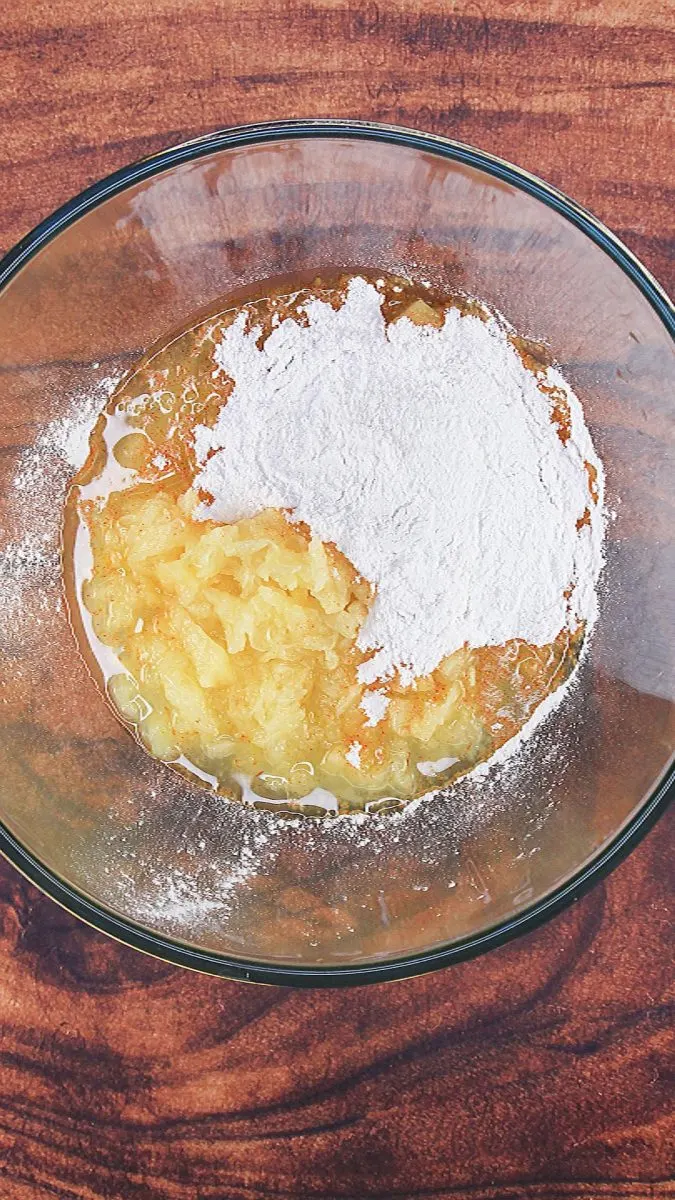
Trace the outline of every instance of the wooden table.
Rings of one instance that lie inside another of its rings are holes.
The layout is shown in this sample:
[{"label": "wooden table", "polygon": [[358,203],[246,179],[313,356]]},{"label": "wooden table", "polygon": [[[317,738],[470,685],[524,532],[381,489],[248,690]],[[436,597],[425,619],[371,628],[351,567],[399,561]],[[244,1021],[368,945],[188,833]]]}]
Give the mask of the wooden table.
[{"label": "wooden table", "polygon": [[[672,1129],[668,1107],[670,833],[668,817],[608,881],[547,927],[483,959],[422,979],[356,991],[313,993],[247,987],[191,975],[120,947],[70,918],[5,865],[0,865],[0,1195],[3,1200],[256,1200],[260,1197],[503,1200],[674,1196]],[[2,0],[0,98],[3,112],[1,234],[6,249],[50,210],[96,178],[146,153],[220,125],[287,116],[320,115],[371,117],[443,133],[501,154],[562,187],[611,225],[667,286],[672,283],[672,191],[669,187],[668,62],[673,60],[672,9],[644,0],[573,4],[570,0],[414,1],[344,6],[336,0],[302,4],[289,0],[96,0]]]}]

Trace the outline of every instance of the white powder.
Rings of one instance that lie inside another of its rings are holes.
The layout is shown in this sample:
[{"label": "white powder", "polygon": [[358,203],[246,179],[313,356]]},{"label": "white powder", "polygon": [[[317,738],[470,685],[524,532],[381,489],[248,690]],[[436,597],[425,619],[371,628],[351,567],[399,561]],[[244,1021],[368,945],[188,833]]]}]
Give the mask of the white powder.
[{"label": "white powder", "polygon": [[102,377],[87,394],[73,397],[72,410],[42,426],[35,441],[21,453],[7,498],[11,525],[16,528],[18,536],[8,539],[0,549],[0,599],[4,620],[0,629],[0,647],[4,648],[25,630],[27,623],[43,624],[42,614],[60,612],[60,535],[62,503],[73,471],[82,466],[87,457],[90,434],[104,403],[120,378],[120,374]]},{"label": "white powder", "polygon": [[[354,279],[340,311],[317,299],[307,303],[308,328],[285,319],[258,349],[258,329],[248,331],[242,314],[226,332],[215,353],[216,363],[236,384],[213,429],[197,428],[196,447],[201,468],[195,483],[214,498],[197,515],[232,522],[270,507],[289,509],[292,520],[304,521],[318,538],[335,544],[376,589],[376,597],[359,637],[359,648],[375,652],[359,673],[363,684],[386,678],[398,669],[404,683],[432,671],[445,656],[462,646],[498,645],[518,637],[540,646],[551,641],[568,622],[584,618],[589,629],[597,614],[596,585],[602,564],[604,475],[587,430],[579,402],[556,369],[536,377],[524,365],[501,322],[449,310],[442,328],[419,327],[404,318],[386,327],[377,290],[363,279]],[[551,419],[551,406],[537,382],[562,389],[571,411],[571,436],[564,446]],[[592,502],[585,461],[597,470],[598,504]],[[382,709],[380,692],[367,700]],[[576,525],[588,509],[591,524]],[[564,593],[573,587],[570,609]]]},{"label": "white powder", "polygon": [[384,716],[389,704],[389,699],[383,689],[376,689],[374,690],[365,692],[362,699],[361,706],[367,717],[366,725],[371,726],[376,726]]},{"label": "white powder", "polygon": [[51,542],[50,535],[42,530],[32,530],[20,539],[9,543],[0,549],[0,603],[3,619],[0,625],[0,647],[4,649],[14,636],[31,597],[30,619],[39,624],[43,622],[39,614],[60,604],[59,596],[54,596],[53,579],[58,578],[59,566],[58,554]]},{"label": "white powder", "polygon": [[346,760],[357,769],[360,767],[360,757],[362,748],[362,744],[357,740],[351,743],[345,755]]},{"label": "white powder", "polygon": [[24,493],[44,492],[47,484],[52,482],[45,476],[58,474],[58,489],[54,486],[54,502],[60,500],[71,475],[84,464],[88,454],[90,434],[107,398],[111,395],[121,376],[119,373],[98,379],[87,394],[77,398],[72,413],[50,422],[44,426],[35,442],[23,455],[13,485],[16,491]]}]

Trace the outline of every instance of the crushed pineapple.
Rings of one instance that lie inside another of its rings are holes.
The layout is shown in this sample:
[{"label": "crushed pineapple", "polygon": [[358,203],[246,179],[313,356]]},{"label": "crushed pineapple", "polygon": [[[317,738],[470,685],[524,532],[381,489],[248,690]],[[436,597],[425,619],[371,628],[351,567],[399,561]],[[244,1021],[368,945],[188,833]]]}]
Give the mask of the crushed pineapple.
[{"label": "crushed pineapple", "polygon": [[[254,790],[267,799],[299,800],[317,787],[331,790],[346,810],[388,797],[406,800],[429,789],[429,778],[416,765],[439,759],[456,759],[445,780],[486,757],[501,740],[495,714],[507,708],[515,644],[498,652],[461,650],[445,659],[433,674],[405,687],[396,679],[383,684],[390,702],[383,719],[371,727],[361,704],[365,691],[356,674],[363,657],[355,642],[372,598],[370,587],[334,547],[322,543],[274,509],[230,525],[192,520],[190,513],[196,497],[155,483],[114,493],[88,516],[95,570],[83,586],[83,599],[98,639],[115,650],[126,672],[111,677],[108,686],[112,701],[153,755],[168,762],[181,756],[215,777],[224,789],[233,788],[236,773],[254,777]],[[519,721],[506,721],[508,735],[528,717],[555,674],[565,673],[563,649],[548,648],[519,698]],[[349,750],[356,742],[361,747],[357,758]],[[477,690],[477,671],[484,681]]]}]

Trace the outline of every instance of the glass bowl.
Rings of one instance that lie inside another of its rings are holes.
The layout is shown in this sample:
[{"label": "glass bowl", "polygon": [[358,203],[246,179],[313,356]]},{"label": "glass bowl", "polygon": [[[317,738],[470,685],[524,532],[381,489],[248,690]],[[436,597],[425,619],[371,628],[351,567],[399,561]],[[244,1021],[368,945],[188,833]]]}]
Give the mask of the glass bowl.
[{"label": "glass bowl", "polygon": [[[666,802],[672,735],[673,678],[666,592],[673,564],[671,400],[675,374],[673,307],[650,275],[613,235],[567,198],[528,174],[467,146],[397,128],[339,121],[302,121],[226,130],[157,154],[96,184],[44,221],[0,265],[3,402],[0,417],[0,545],[2,685],[0,715],[0,844],[11,861],[55,899],[102,931],[172,962],[240,979],[301,985],[360,983],[415,974],[483,951],[553,914],[618,861],[645,831]],[[577,683],[515,761],[398,813],[376,817],[288,821],[229,802],[152,760],[114,718],[78,655],[62,599],[59,552],[63,493],[86,444],[86,426],[124,371],[154,342],[229,291],[268,277],[332,269],[386,269],[476,296],[502,312],[522,335],[545,342],[579,395],[607,474],[611,519],[599,621]]]}]

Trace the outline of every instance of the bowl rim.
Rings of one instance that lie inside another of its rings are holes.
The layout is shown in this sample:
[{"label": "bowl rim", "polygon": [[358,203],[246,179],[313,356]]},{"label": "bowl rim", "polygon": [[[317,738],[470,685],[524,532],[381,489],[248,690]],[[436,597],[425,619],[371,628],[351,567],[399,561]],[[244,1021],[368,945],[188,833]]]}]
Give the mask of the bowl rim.
[{"label": "bowl rim", "polygon": [[[474,957],[536,928],[576,900],[617,866],[649,831],[675,794],[675,761],[671,761],[651,791],[619,831],[566,881],[515,915],[472,936],[416,954],[356,965],[326,966],[299,966],[242,959],[210,952],[157,933],[117,915],[61,879],[25,847],[0,820],[0,851],[27,879],[74,916],[121,943],[171,964],[240,981],[301,987],[338,986],[390,981],[414,976]],[[632,279],[675,340],[675,307],[662,287],[642,263],[601,221],[558,189],[505,160],[461,142],[401,126],[354,120],[310,118],[248,124],[224,128],[171,146],[111,173],[63,204],[25,236],[0,261],[0,291],[51,240],[86,213],[130,186],[171,168],[217,152],[295,138],[370,140],[421,150],[478,169],[525,192],[559,213],[600,247]]]}]

